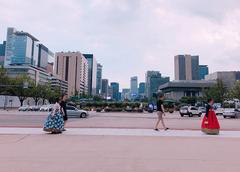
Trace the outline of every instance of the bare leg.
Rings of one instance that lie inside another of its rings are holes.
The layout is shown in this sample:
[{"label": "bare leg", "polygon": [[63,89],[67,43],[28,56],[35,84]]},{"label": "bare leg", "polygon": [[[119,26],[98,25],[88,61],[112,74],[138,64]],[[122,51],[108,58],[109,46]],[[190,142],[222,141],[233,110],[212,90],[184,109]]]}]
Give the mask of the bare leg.
[{"label": "bare leg", "polygon": [[158,120],[155,126],[155,129],[158,129],[158,125],[159,125],[161,119],[158,117]]},{"label": "bare leg", "polygon": [[155,126],[155,129],[158,129],[158,126],[161,120],[161,116],[160,112],[157,112],[158,118],[157,122]]},{"label": "bare leg", "polygon": [[165,130],[166,128],[166,127],[163,119],[161,119],[162,126],[163,126]]}]

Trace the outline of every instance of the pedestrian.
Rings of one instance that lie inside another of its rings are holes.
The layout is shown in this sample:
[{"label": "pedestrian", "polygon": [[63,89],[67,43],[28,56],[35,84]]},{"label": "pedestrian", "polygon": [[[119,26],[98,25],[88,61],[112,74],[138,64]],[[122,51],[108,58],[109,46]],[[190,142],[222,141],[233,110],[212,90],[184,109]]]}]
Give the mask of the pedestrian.
[{"label": "pedestrian", "polygon": [[44,131],[49,132],[53,134],[57,134],[62,133],[63,127],[64,127],[64,123],[63,118],[60,112],[61,107],[59,103],[60,103],[60,99],[58,98],[56,98],[55,103],[53,107],[53,109],[49,114],[44,124],[44,128],[43,129]]},{"label": "pedestrian", "polygon": [[213,135],[217,135],[219,134],[220,126],[216,115],[213,109],[213,106],[214,102],[213,98],[209,98],[208,101],[208,103],[206,107],[206,113],[202,121],[202,132],[206,133],[207,134]]},{"label": "pedestrian", "polygon": [[61,111],[63,116],[64,122],[64,126],[63,131],[67,131],[66,130],[65,128],[68,120],[68,117],[66,108],[67,102],[66,102],[68,98],[66,94],[65,94],[62,96],[62,100],[60,104],[61,108]]},{"label": "pedestrian", "polygon": [[164,96],[165,95],[161,95],[158,97],[157,104],[157,111],[158,119],[154,129],[155,131],[159,131],[158,126],[161,120],[162,126],[163,126],[165,131],[169,129],[169,128],[166,127],[163,119],[163,114],[165,117],[165,112],[163,104]]}]

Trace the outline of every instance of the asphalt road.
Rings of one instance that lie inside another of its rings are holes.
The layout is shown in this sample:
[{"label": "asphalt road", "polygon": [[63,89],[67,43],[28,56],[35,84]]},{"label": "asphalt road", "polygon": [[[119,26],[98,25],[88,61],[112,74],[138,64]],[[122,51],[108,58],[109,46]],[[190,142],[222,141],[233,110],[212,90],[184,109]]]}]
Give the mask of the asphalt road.
[{"label": "asphalt road", "polygon": [[[153,128],[156,121],[156,113],[102,113],[90,112],[90,116],[86,119],[76,118],[70,118],[67,124],[67,127],[72,128],[130,128],[149,129]],[[0,127],[42,127],[45,120],[47,116],[47,112],[28,112],[6,111],[0,111]],[[201,118],[197,117],[191,117],[193,118],[186,117],[182,117],[181,118],[177,111],[173,114],[166,114],[165,118],[165,122],[168,127],[172,129],[182,130],[186,129],[187,130],[199,130],[201,125]],[[229,130],[240,131],[240,119],[225,119],[221,116],[218,117],[222,130]]]}]

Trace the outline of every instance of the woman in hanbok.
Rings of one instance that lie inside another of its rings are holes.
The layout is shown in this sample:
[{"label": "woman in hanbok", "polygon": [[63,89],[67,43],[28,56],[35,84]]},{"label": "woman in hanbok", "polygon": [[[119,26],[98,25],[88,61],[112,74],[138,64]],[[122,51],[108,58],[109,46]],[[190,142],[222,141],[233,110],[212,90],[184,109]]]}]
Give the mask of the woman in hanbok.
[{"label": "woman in hanbok", "polygon": [[48,116],[44,124],[44,126],[43,130],[47,132],[49,132],[53,134],[57,134],[62,133],[62,131],[64,127],[64,122],[63,117],[60,110],[61,108],[60,104],[59,103],[59,98],[57,98],[53,107],[53,109]]},{"label": "woman in hanbok", "polygon": [[203,119],[202,124],[202,132],[207,133],[205,134],[217,135],[219,134],[220,126],[216,115],[214,111],[212,106],[213,106],[214,101],[211,97],[208,101],[208,104],[206,108],[206,113]]}]

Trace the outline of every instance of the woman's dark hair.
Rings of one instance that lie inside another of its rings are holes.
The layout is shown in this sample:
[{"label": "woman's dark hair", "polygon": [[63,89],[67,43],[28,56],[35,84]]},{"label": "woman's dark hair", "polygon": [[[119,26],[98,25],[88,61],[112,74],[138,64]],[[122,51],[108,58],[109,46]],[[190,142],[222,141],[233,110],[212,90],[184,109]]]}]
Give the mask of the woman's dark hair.
[{"label": "woman's dark hair", "polygon": [[64,94],[62,94],[61,98],[65,97],[63,96],[67,96],[67,95],[65,92]]},{"label": "woman's dark hair", "polygon": [[208,98],[207,102],[209,103],[214,100],[212,99],[214,98]]},{"label": "woman's dark hair", "polygon": [[55,98],[55,103],[58,102],[59,102],[60,98],[56,97],[58,98]]},{"label": "woman's dark hair", "polygon": [[160,94],[159,97],[159,98],[163,98],[164,96],[164,94]]}]

